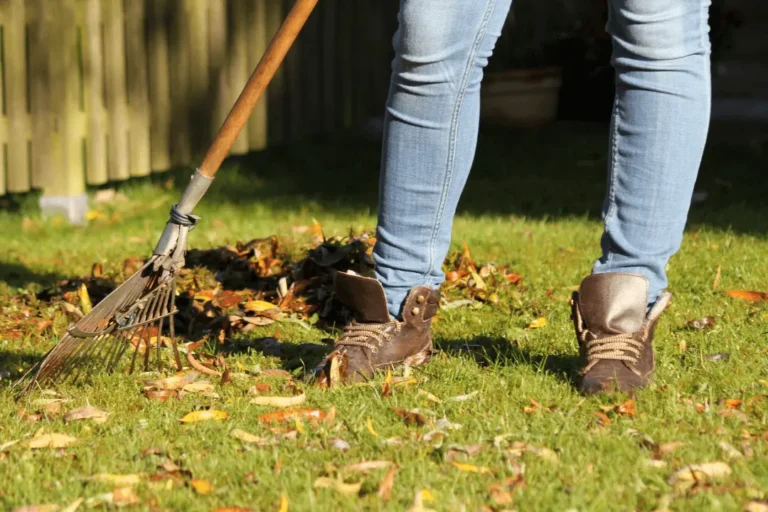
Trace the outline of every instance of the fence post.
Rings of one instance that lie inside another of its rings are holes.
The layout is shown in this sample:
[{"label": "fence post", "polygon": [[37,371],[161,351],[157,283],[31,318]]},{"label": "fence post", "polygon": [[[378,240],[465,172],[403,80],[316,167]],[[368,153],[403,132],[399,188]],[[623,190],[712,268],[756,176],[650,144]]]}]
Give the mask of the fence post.
[{"label": "fence post", "polygon": [[126,36],[125,41],[127,81],[127,93],[130,123],[129,136],[129,154],[130,172],[132,176],[147,176],[151,171],[150,156],[149,110],[147,83],[147,59],[145,38],[146,22],[146,11],[144,1],[133,0],[125,2],[125,24]]},{"label": "fence post", "polygon": [[29,49],[28,66],[30,111],[32,162],[32,188],[43,188],[50,181],[52,174],[51,151],[51,126],[50,104],[49,35],[50,9],[46,10],[44,6],[45,0],[28,0],[26,4],[26,17],[29,33]]},{"label": "fence post", "polygon": [[[269,105],[267,109],[268,121],[268,143],[271,145],[280,144],[285,140],[284,133],[284,118],[286,114],[285,105],[285,83],[284,64],[276,72],[269,87],[266,92],[266,99]],[[281,25],[283,18],[283,9],[281,0],[267,0],[266,5],[266,23],[265,28],[268,41],[271,41]]]},{"label": "fence post", "polygon": [[190,74],[189,21],[188,2],[184,0],[171,0],[171,12],[167,19],[170,25],[169,50],[168,55],[169,83],[173,85],[173,92],[170,97],[171,110],[170,137],[171,161],[172,165],[189,165],[191,152],[191,143],[189,107],[190,92],[189,87],[192,78]]},{"label": "fence post", "polygon": [[45,9],[50,13],[49,34],[49,68],[51,83],[56,84],[50,95],[51,137],[50,178],[44,188],[44,193],[40,200],[40,205],[43,215],[57,213],[65,215],[69,221],[76,224],[83,222],[88,209],[82,153],[83,130],[82,115],[80,111],[80,83],[77,40],[77,32],[72,27],[78,27],[77,0],[46,0]]},{"label": "fence post", "polygon": [[124,180],[129,178],[128,129],[128,120],[126,100],[125,38],[123,3],[118,0],[103,0],[104,36],[104,48],[106,91],[106,105],[108,112],[110,128],[108,148],[109,176],[111,180]]},{"label": "fence post", "polygon": [[150,140],[151,168],[156,171],[165,170],[171,167],[170,146],[171,108],[170,93],[168,44],[168,25],[167,20],[170,14],[168,0],[152,0],[149,3],[150,9],[148,16],[148,75],[150,114]]},{"label": "fence post", "polygon": [[[249,39],[248,46],[249,51],[248,58],[248,68],[250,72],[254,69],[266,50],[269,39],[267,32],[267,11],[266,4],[268,0],[252,0],[248,12],[248,35]],[[266,98],[262,98],[257,104],[248,122],[249,150],[263,150],[267,145],[267,116],[268,102]]]},{"label": "fence post", "polygon": [[93,185],[105,184],[108,180],[107,142],[109,133],[105,103],[104,61],[101,0],[86,0],[85,5],[84,22],[82,31],[83,49],[83,84],[88,136],[86,142],[86,182]]},{"label": "fence post", "polygon": [[4,54],[3,56],[5,88],[5,113],[7,117],[7,144],[4,148],[4,159],[7,164],[7,191],[12,192],[25,192],[30,190],[31,183],[29,153],[29,134],[27,84],[25,13],[24,0],[3,0],[1,4],[4,16],[3,45]]},{"label": "fence post", "polygon": [[[248,68],[248,23],[247,0],[229,0],[231,17],[229,27],[232,32],[228,58],[230,81],[230,96],[231,100],[228,109],[233,105],[248,80],[250,74]],[[246,124],[231,149],[231,154],[243,154],[248,152],[249,146],[248,141],[249,137],[248,130],[250,125]]]},{"label": "fence post", "polygon": [[189,90],[188,101],[184,107],[186,111],[188,128],[190,135],[190,155],[186,161],[180,162],[184,165],[194,164],[193,160],[197,160],[201,158],[212,139],[210,134],[211,114],[211,105],[209,75],[208,27],[209,1],[185,0],[186,4],[188,29],[189,81],[183,85]]}]

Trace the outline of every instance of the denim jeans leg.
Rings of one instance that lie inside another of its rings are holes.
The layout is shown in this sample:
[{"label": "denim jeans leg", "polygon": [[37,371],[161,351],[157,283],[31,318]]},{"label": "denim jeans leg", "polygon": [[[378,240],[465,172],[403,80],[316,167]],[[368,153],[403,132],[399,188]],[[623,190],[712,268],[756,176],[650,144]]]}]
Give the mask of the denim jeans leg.
[{"label": "denim jeans leg", "polygon": [[377,277],[385,289],[390,314],[397,319],[409,289],[421,285],[438,287],[444,278],[441,266],[449,247],[454,214],[474,157],[479,120],[479,92],[483,73],[510,8],[511,0],[401,0],[398,29],[393,41],[395,56],[386,111],[382,156],[377,241],[374,251]]},{"label": "denim jeans leg", "polygon": [[609,0],[610,14],[608,26],[613,42],[613,63],[617,76],[617,89],[612,118],[607,193],[603,207],[604,233],[601,241],[602,255],[593,268],[593,273],[628,272],[645,275],[650,281],[649,302],[653,303],[667,286],[666,268],[669,258],[679,250],[707,135],[710,113],[710,52],[708,20],[709,0]]}]

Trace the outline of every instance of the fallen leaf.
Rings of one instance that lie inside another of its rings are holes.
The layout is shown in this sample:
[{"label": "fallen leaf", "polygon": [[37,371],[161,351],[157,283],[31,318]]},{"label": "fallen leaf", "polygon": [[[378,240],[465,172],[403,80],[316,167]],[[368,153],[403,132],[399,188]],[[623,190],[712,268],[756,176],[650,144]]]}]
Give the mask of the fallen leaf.
[{"label": "fallen leaf", "polygon": [[242,441],[246,443],[253,444],[258,444],[267,443],[264,439],[258,436],[249,433],[240,429],[233,429],[230,433],[231,436]]},{"label": "fallen leaf", "polygon": [[289,510],[289,502],[287,496],[283,493],[281,496],[278,512],[288,512]]},{"label": "fallen leaf", "polygon": [[262,376],[275,378],[279,378],[292,379],[292,375],[288,371],[279,369],[265,369],[260,372],[259,375]]},{"label": "fallen leaf", "polygon": [[377,493],[379,498],[385,501],[389,500],[392,492],[396,475],[398,470],[397,466],[393,465],[387,473],[378,488]]},{"label": "fallen leaf", "polygon": [[109,413],[105,411],[89,405],[81,407],[68,411],[63,417],[64,421],[68,422],[80,420],[91,419],[98,423],[102,423],[106,422],[109,415]]},{"label": "fallen leaf", "polygon": [[244,309],[248,311],[254,312],[258,313],[278,308],[275,305],[269,302],[258,300],[252,300],[244,303]]},{"label": "fallen leaf", "polygon": [[83,282],[78,290],[78,296],[80,300],[80,308],[83,313],[87,315],[93,308],[93,307],[87,288]]},{"label": "fallen leaf", "polygon": [[602,426],[606,426],[610,425],[611,421],[609,417],[604,413],[600,411],[596,411],[592,413],[598,418],[598,423]]},{"label": "fallen leaf", "polygon": [[195,371],[190,371],[183,374],[161,379],[148,381],[143,384],[147,387],[159,390],[174,390],[181,389],[190,384],[199,376],[199,373]]},{"label": "fallen leaf", "polygon": [[77,499],[69,505],[68,506],[61,510],[61,512],[76,512],[79,508],[81,504],[86,500],[82,497]]},{"label": "fallen leaf", "polygon": [[328,441],[332,442],[331,443],[331,447],[342,452],[347,451],[351,448],[348,442],[344,441],[343,439],[335,438]]},{"label": "fallen leaf", "polygon": [[212,486],[211,486],[210,482],[204,479],[192,479],[189,483],[197,493],[201,495],[205,495],[209,494],[212,490]]},{"label": "fallen leaf", "polygon": [[685,325],[689,328],[694,329],[701,330],[714,328],[717,325],[715,320],[712,316],[708,316],[700,319],[691,320],[687,321]]},{"label": "fallen leaf", "polygon": [[158,401],[164,402],[172,398],[178,397],[178,392],[170,390],[165,390],[145,389],[144,392],[148,399]]},{"label": "fallen leaf", "polygon": [[191,393],[208,394],[213,393],[215,387],[210,381],[206,380],[202,380],[200,381],[194,382],[184,385],[181,390],[186,393]]},{"label": "fallen leaf", "polygon": [[436,422],[435,426],[436,430],[446,431],[449,430],[458,430],[462,428],[462,424],[455,423],[450,421],[446,418],[441,418]]},{"label": "fallen leaf", "polygon": [[635,401],[631,399],[617,406],[616,411],[619,415],[623,415],[632,417],[635,416]]},{"label": "fallen leaf", "polygon": [[428,400],[438,404],[442,403],[442,400],[441,400],[437,397],[431,393],[428,392],[421,389],[419,389],[417,393],[418,395],[423,396]]},{"label": "fallen leaf", "polygon": [[543,328],[543,327],[547,326],[547,320],[545,317],[541,317],[531,321],[531,322],[526,329],[527,330],[539,328]]},{"label": "fallen leaf", "polygon": [[134,505],[138,503],[138,498],[135,493],[132,487],[122,487],[114,489],[113,493],[112,502],[118,507]]},{"label": "fallen leaf", "polygon": [[677,441],[675,442],[669,442],[660,444],[656,450],[658,454],[662,455],[665,454],[671,453],[679,448],[685,444],[685,443]]},{"label": "fallen leaf", "polygon": [[326,417],[326,413],[319,409],[303,408],[296,408],[264,414],[256,418],[263,423],[284,423],[289,421],[293,421],[305,419],[317,421],[321,421]]},{"label": "fallen leaf", "polygon": [[710,480],[714,480],[729,476],[732,472],[730,466],[723,462],[712,462],[708,463],[696,464],[689,465],[677,471],[670,476],[668,481],[671,486],[678,483],[695,482]]},{"label": "fallen leaf", "polygon": [[379,460],[374,461],[365,461],[358,463],[349,465],[342,467],[342,471],[355,472],[361,472],[365,473],[371,470],[382,469],[387,468],[393,465],[392,461]]},{"label": "fallen leaf", "polygon": [[7,451],[7,449],[16,444],[21,440],[13,440],[3,443],[0,447],[0,453]]},{"label": "fallen leaf", "polygon": [[23,506],[15,509],[11,512],[60,512],[60,507],[56,504],[44,504],[40,505],[33,505]]},{"label": "fallen leaf", "polygon": [[362,482],[356,483],[346,483],[339,479],[334,479],[326,477],[318,477],[313,484],[313,488],[330,488],[343,495],[354,495],[359,493],[362,486]]},{"label": "fallen leaf", "polygon": [[414,497],[414,501],[412,507],[405,512],[433,512],[433,510],[428,508],[424,507],[424,502],[430,502],[434,501],[434,497],[431,492],[427,489],[422,489],[419,491],[417,491]]},{"label": "fallen leaf", "polygon": [[388,369],[385,379],[382,385],[382,389],[381,393],[382,397],[389,397],[392,392],[392,379],[393,377],[390,369]]},{"label": "fallen leaf", "polygon": [[725,406],[729,409],[736,409],[740,408],[743,402],[741,399],[726,399],[725,402]]},{"label": "fallen leaf", "polygon": [[197,410],[189,413],[179,420],[184,423],[189,423],[202,421],[215,420],[222,420],[228,418],[229,414],[223,411],[215,410]]},{"label": "fallen leaf", "polygon": [[768,502],[762,501],[751,501],[744,505],[744,512],[768,512]]},{"label": "fallen leaf", "polygon": [[411,411],[402,409],[392,408],[393,412],[399,417],[403,419],[406,425],[415,425],[422,426],[426,423],[426,419],[423,414],[417,411]]},{"label": "fallen leaf", "polygon": [[[217,508],[212,512],[253,512],[254,509],[235,506],[231,507],[223,507]],[[279,512],[283,512],[283,508],[279,508]],[[285,507],[285,512],[287,512],[289,508]]]},{"label": "fallen leaf", "polygon": [[462,395],[457,396],[445,399],[445,401],[456,402],[460,402],[468,400],[478,395],[480,391],[475,391],[468,394]]},{"label": "fallen leaf", "polygon": [[725,361],[729,360],[730,356],[730,354],[726,353],[714,353],[716,354],[711,354],[707,356],[708,359],[715,362],[724,361]]},{"label": "fallen leaf", "polygon": [[299,405],[306,401],[306,395],[303,391],[301,394],[289,397],[277,397],[259,396],[251,399],[250,403],[254,405],[281,407],[289,407]]},{"label": "fallen leaf", "polygon": [[71,445],[77,442],[77,438],[64,434],[53,433],[49,434],[45,434],[37,435],[26,442],[27,446],[34,449],[47,448],[63,448]]},{"label": "fallen leaf", "polygon": [[745,457],[742,453],[734,447],[725,441],[720,441],[719,446],[724,453],[727,458],[734,459],[739,459]]},{"label": "fallen leaf", "polygon": [[366,425],[367,429],[374,437],[378,438],[380,436],[379,435],[374,429],[372,421],[369,417],[366,421]]},{"label": "fallen leaf", "polygon": [[486,467],[471,465],[473,464],[462,463],[454,461],[450,463],[455,467],[461,471],[482,474],[493,474],[492,470]]},{"label": "fallen leaf", "polygon": [[719,285],[721,278],[721,265],[718,265],[716,272],[716,274],[713,280],[712,287],[713,289],[717,289]]},{"label": "fallen leaf", "polygon": [[768,293],[761,292],[757,291],[737,290],[730,290],[725,292],[729,296],[736,299],[748,301],[768,301]]},{"label": "fallen leaf", "polygon": [[94,482],[104,483],[119,487],[125,487],[140,484],[140,475],[136,474],[119,474],[101,473],[90,477],[86,480]]},{"label": "fallen leaf", "polygon": [[499,482],[493,484],[489,487],[490,497],[498,506],[509,505],[513,502],[512,493],[524,484],[524,481],[521,475],[516,475]]}]

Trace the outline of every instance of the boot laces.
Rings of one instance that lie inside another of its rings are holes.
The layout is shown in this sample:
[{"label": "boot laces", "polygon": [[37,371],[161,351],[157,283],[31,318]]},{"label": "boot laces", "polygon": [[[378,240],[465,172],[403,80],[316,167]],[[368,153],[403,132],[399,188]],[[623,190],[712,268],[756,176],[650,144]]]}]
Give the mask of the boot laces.
[{"label": "boot laces", "polygon": [[[373,353],[377,353],[379,348],[393,336],[399,334],[401,327],[401,323],[396,321],[378,324],[362,324],[353,322],[345,327],[343,332],[336,342],[337,345],[346,346],[357,346],[365,348],[369,350]],[[394,329],[389,328],[394,324]]]},{"label": "boot laces", "polygon": [[645,344],[641,341],[637,341],[638,333],[641,340],[645,340],[647,330],[643,329],[637,333],[627,333],[598,338],[594,334],[587,330],[582,337],[586,347],[587,364],[582,373],[586,373],[590,370],[599,362],[603,360],[615,360],[625,362],[627,367],[635,374],[640,375],[639,371],[636,367],[641,356]]}]

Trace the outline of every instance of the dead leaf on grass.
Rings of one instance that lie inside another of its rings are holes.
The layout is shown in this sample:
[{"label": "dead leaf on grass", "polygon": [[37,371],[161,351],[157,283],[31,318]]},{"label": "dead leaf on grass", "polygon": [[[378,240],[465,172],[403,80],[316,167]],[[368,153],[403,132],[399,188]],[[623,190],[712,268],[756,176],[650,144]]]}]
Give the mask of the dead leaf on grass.
[{"label": "dead leaf on grass", "polygon": [[428,400],[438,404],[442,403],[442,400],[440,399],[436,396],[422,389],[419,389],[416,395],[423,396]]},{"label": "dead leaf on grass", "polygon": [[93,406],[88,405],[71,410],[64,415],[63,418],[65,422],[69,422],[73,421],[91,419],[96,423],[103,423],[107,421],[109,413]]},{"label": "dead leaf on grass", "polygon": [[671,442],[663,443],[659,444],[656,450],[657,454],[660,455],[671,453],[684,445],[685,443],[677,441]]},{"label": "dead leaf on grass", "polygon": [[[234,507],[221,507],[217,508],[212,512],[253,512],[253,509],[249,508],[233,506]],[[287,508],[286,506],[285,511],[287,512]]]},{"label": "dead leaf on grass", "polygon": [[171,377],[160,379],[147,381],[143,384],[147,387],[159,390],[176,390],[181,389],[190,384],[200,375],[197,371],[189,371],[182,374],[178,374]]},{"label": "dead leaf on grass", "polygon": [[178,392],[171,390],[165,390],[145,389],[144,392],[145,395],[148,399],[156,401],[164,402],[172,398],[178,398]]},{"label": "dead leaf on grass", "polygon": [[359,493],[362,486],[362,482],[354,483],[346,483],[340,479],[335,479],[327,477],[318,477],[313,484],[313,488],[330,488],[342,495],[355,495]]},{"label": "dead leaf on grass", "polygon": [[42,504],[40,505],[32,505],[24,506],[17,508],[13,509],[12,512],[60,512],[60,507],[56,504]]},{"label": "dead leaf on grass", "polygon": [[134,505],[138,503],[138,498],[134,491],[132,487],[122,487],[114,489],[113,494],[112,501],[117,507],[130,506]]},{"label": "dead leaf on grass", "polygon": [[547,325],[547,319],[544,317],[542,317],[532,320],[526,329],[527,330],[528,330],[546,327]]},{"label": "dead leaf on grass", "polygon": [[682,483],[688,483],[705,481],[721,479],[730,475],[732,471],[729,465],[723,462],[708,462],[710,463],[695,464],[689,465],[675,472],[669,477],[668,482],[671,485]]},{"label": "dead leaf on grass", "polygon": [[376,460],[374,461],[365,461],[358,463],[353,464],[342,467],[342,471],[355,472],[360,472],[365,473],[372,470],[388,468],[394,464],[390,461],[382,460]]},{"label": "dead leaf on grass", "polygon": [[463,463],[452,461],[451,464],[455,467],[461,471],[482,474],[491,474],[494,472],[489,468],[480,466],[476,466],[471,464]]},{"label": "dead leaf on grass", "polygon": [[366,419],[366,427],[370,434],[377,438],[380,437],[378,433],[374,430],[373,424],[371,418]]},{"label": "dead leaf on grass", "polygon": [[385,379],[382,385],[381,393],[382,397],[386,398],[390,396],[392,392],[392,381],[393,377],[390,369],[388,369]]},{"label": "dead leaf on grass", "polygon": [[377,491],[377,494],[379,498],[385,501],[389,500],[394,486],[395,478],[399,468],[394,464],[389,470],[382,481]]},{"label": "dead leaf on grass", "polygon": [[489,493],[492,500],[498,506],[510,505],[513,501],[512,493],[525,484],[522,475],[517,475],[508,478],[500,482],[496,482],[489,487]]},{"label": "dead leaf on grass", "polygon": [[598,419],[598,423],[602,426],[607,426],[611,424],[611,420],[610,419],[606,414],[601,411],[594,411],[593,413]]},{"label": "dead leaf on grass", "polygon": [[68,506],[61,510],[61,512],[76,512],[79,508],[81,504],[86,500],[82,497],[77,499],[69,505]]},{"label": "dead leaf on grass", "polygon": [[306,408],[296,408],[264,414],[257,418],[260,423],[284,423],[289,421],[304,420],[321,421],[326,417],[326,413],[320,409]]},{"label": "dead leaf on grass", "polygon": [[729,296],[736,299],[755,302],[762,301],[768,301],[768,293],[756,291],[740,290],[730,290],[725,292]]},{"label": "dead leaf on grass", "polygon": [[257,405],[279,407],[290,407],[302,404],[306,401],[306,394],[302,392],[298,395],[288,397],[264,396],[258,396],[250,400],[250,404]]},{"label": "dead leaf on grass", "polygon": [[724,441],[719,442],[719,446],[724,453],[727,458],[732,459],[739,459],[745,457],[742,453],[730,444]]},{"label": "dead leaf on grass", "polygon": [[433,509],[426,508],[424,505],[425,502],[434,502],[434,497],[431,492],[427,489],[422,489],[419,491],[417,491],[414,497],[414,501],[412,507],[405,512],[434,512]]},{"label": "dead leaf on grass", "polygon": [[744,512],[768,512],[768,502],[764,501],[751,501],[744,505]]},{"label": "dead leaf on grass", "polygon": [[413,425],[422,426],[426,424],[426,417],[417,410],[407,410],[395,408],[391,408],[395,414],[399,417],[403,419],[406,425]]},{"label": "dead leaf on grass", "polygon": [[188,413],[178,421],[185,423],[189,423],[212,420],[223,420],[229,417],[229,413],[218,410],[199,410]]},{"label": "dead leaf on grass", "polygon": [[714,328],[717,324],[713,316],[708,316],[700,319],[691,320],[687,321],[685,325],[691,329],[702,330]]},{"label": "dead leaf on grass", "polygon": [[234,429],[230,432],[230,436],[249,444],[265,444],[268,442],[266,440],[256,435],[247,432],[240,429]]},{"label": "dead leaf on grass", "polygon": [[445,401],[452,402],[460,402],[468,400],[472,398],[473,398],[479,394],[479,391],[473,391],[473,392],[466,394],[453,397],[445,399]]},{"label": "dead leaf on grass", "polygon": [[99,473],[101,474],[94,475],[88,478],[87,481],[109,484],[118,487],[124,487],[136,485],[140,483],[141,478],[139,474],[121,474]]},{"label": "dead leaf on grass", "polygon": [[743,402],[741,399],[727,399],[726,398],[725,403],[726,408],[731,409],[739,409],[741,406]]},{"label": "dead leaf on grass", "polygon": [[26,445],[30,448],[36,449],[47,448],[63,448],[71,445],[77,442],[77,438],[65,434],[55,433],[49,434],[40,434],[27,441]]},{"label": "dead leaf on grass", "polygon": [[208,480],[202,479],[192,479],[189,483],[196,492],[201,495],[205,495],[209,494],[212,490],[212,486]]},{"label": "dead leaf on grass", "polygon": [[258,375],[261,376],[269,377],[273,378],[292,379],[292,375],[288,371],[279,369],[266,369],[261,371]]}]

